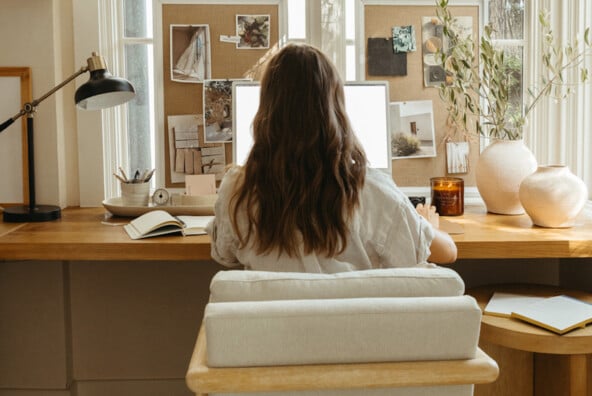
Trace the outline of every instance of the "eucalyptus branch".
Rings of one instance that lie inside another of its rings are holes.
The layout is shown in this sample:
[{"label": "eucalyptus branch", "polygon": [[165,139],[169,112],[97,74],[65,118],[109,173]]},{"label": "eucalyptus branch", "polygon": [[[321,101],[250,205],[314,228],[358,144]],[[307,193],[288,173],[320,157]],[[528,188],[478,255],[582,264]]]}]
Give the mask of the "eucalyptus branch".
[{"label": "eucalyptus branch", "polygon": [[[539,90],[537,95],[533,95],[534,97],[533,101],[524,109],[524,116],[526,119],[527,116],[541,98],[549,95],[550,89],[555,83],[558,80],[562,80],[562,75],[565,71],[582,63],[585,57],[592,54],[592,49],[588,48],[577,54],[577,56],[567,63],[561,66],[553,76],[544,84],[543,88]],[[588,71],[584,67],[580,78],[582,83],[588,79]],[[564,86],[569,84],[562,82],[558,86]]]}]

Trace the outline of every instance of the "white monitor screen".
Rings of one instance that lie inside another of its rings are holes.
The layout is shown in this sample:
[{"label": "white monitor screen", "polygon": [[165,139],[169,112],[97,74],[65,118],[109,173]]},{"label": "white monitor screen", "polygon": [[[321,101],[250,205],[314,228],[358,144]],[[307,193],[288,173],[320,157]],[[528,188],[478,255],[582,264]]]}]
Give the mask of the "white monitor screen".
[{"label": "white monitor screen", "polygon": [[[391,169],[391,158],[389,117],[390,113],[389,109],[388,86],[387,82],[367,82],[349,82],[344,85],[346,109],[352,127],[366,154],[370,167],[386,170],[390,175]],[[233,162],[238,165],[244,165],[253,144],[252,122],[259,106],[259,84],[255,82],[241,82],[233,83],[233,125]]]}]

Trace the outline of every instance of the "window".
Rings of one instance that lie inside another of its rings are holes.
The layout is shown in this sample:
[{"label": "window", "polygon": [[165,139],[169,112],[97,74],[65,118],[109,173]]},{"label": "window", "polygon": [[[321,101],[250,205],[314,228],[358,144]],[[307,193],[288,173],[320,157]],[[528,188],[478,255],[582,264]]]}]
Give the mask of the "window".
[{"label": "window", "polygon": [[288,0],[287,6],[288,10],[288,36],[289,40],[296,41],[306,41],[307,35],[307,30],[306,5],[307,1],[301,0]]},{"label": "window", "polygon": [[76,0],[72,2],[74,27],[74,56],[76,60],[86,59],[91,52],[96,51],[104,57],[110,72],[114,75],[124,77],[133,82],[137,96],[125,105],[111,108],[99,112],[77,113],[77,127],[85,139],[79,140],[78,165],[79,174],[80,206],[98,206],[105,198],[119,195],[119,186],[112,174],[118,172],[118,165],[126,170],[154,168],[154,92],[152,0]]},{"label": "window", "polygon": [[153,115],[154,111],[154,91],[152,77],[154,73],[152,29],[152,6],[150,0],[123,0],[123,28],[120,35],[125,63],[126,78],[133,82],[136,90],[136,97],[128,106],[126,125],[127,137],[127,152],[123,154],[127,159],[129,171],[151,169],[155,168],[155,147]]},{"label": "window", "polygon": [[355,11],[355,0],[345,0],[345,79],[348,81],[356,80],[356,55],[355,40],[356,34]]},{"label": "window", "polygon": [[511,88],[510,97],[511,109],[516,113],[522,112],[524,85],[523,72],[524,60],[525,33],[524,28],[525,7],[524,0],[487,0],[484,9],[486,15],[485,20],[495,29],[492,37],[494,45],[504,50],[506,66],[509,72],[513,77],[514,84]]}]

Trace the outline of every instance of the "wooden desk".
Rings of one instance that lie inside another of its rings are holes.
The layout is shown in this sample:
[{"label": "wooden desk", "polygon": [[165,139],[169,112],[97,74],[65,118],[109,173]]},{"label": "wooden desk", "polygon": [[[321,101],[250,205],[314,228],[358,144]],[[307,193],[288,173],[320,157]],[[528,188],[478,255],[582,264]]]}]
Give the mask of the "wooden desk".
[{"label": "wooden desk", "polygon": [[[499,362],[500,368],[500,378],[496,383],[476,388],[475,394],[479,396],[504,394],[570,396],[587,396],[592,394],[592,367],[590,362],[592,358],[592,326],[574,330],[563,335],[558,335],[546,330],[515,319],[487,315],[483,315],[480,336],[480,346]],[[554,287],[531,285],[499,285],[478,288],[466,291],[475,297],[481,309],[485,308],[494,291],[498,291],[528,295],[550,296],[565,294],[592,303],[592,294],[579,291],[564,290]],[[518,356],[517,359],[508,358],[512,355]]]},{"label": "wooden desk", "polygon": [[170,260],[181,261],[210,259],[210,239],[207,235],[189,236],[166,236],[132,241],[123,228],[123,224],[129,223],[129,218],[113,217],[109,219],[104,208],[68,208],[62,211],[62,218],[54,221],[34,223],[0,223],[0,259],[9,260],[63,260],[67,261],[82,260],[102,261],[113,260],[139,261],[148,260]]},{"label": "wooden desk", "polygon": [[[36,223],[0,223],[0,259],[11,260],[127,260],[210,260],[210,241],[208,236],[166,236],[134,241],[130,239],[121,225],[128,222],[129,218],[111,218],[110,223],[119,223],[119,225],[105,225],[105,208],[69,208],[62,211],[62,218],[55,221]],[[463,216],[445,218],[464,228],[464,234],[452,235],[458,247],[458,259],[493,258],[549,258],[592,257],[592,204],[589,203],[581,215],[576,226],[568,229],[547,229],[534,226],[527,215],[509,216],[487,214],[482,206],[468,206]]]},{"label": "wooden desk", "polygon": [[472,206],[466,207],[464,216],[444,218],[449,221],[462,226],[464,230],[464,234],[452,235],[458,247],[458,259],[506,258],[563,258],[592,257],[592,203],[588,202],[586,206],[578,218],[575,226],[571,228],[559,229],[536,227],[527,215],[518,215],[514,216],[490,214],[485,211],[484,207]]},{"label": "wooden desk", "polygon": [[[128,392],[131,396],[169,387],[160,380],[176,378],[178,389],[186,389],[183,379],[200,322],[209,294],[209,281],[222,265],[195,265],[197,260],[210,260],[210,241],[208,236],[168,236],[132,241],[121,226],[130,219],[115,219],[120,225],[104,225],[105,209],[99,208],[65,208],[61,220],[38,223],[0,223],[0,302],[0,323],[7,323],[0,331],[0,389],[63,389],[73,379],[92,379],[84,384],[94,389],[94,394],[109,394],[104,386],[121,386],[115,379],[133,380],[134,386],[143,386],[144,392]],[[467,207],[465,216],[446,218],[464,227],[464,234],[453,236],[458,245],[460,258],[532,257],[592,257],[592,209],[589,205],[578,226],[565,230],[533,228],[527,216],[504,216],[486,215],[484,207]],[[530,368],[533,353],[498,347],[530,356]],[[532,385],[533,375],[523,377]],[[521,393],[509,392],[495,395],[515,395]],[[501,377],[507,371],[501,366]]]}]

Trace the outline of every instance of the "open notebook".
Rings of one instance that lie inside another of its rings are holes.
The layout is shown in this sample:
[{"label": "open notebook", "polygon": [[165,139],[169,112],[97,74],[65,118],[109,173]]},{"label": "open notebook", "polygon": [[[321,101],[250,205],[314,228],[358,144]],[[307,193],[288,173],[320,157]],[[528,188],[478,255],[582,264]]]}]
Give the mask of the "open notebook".
[{"label": "open notebook", "polygon": [[592,323],[592,304],[568,296],[562,295],[551,297],[528,296],[516,294],[495,292],[484,310],[485,314],[515,318],[538,326],[554,332],[558,334],[564,334],[578,328],[584,327],[588,324]]},{"label": "open notebook", "polygon": [[146,213],[133,220],[128,224],[124,226],[125,230],[132,239],[139,239],[175,233],[181,233],[184,235],[198,235],[206,233],[205,228],[210,221],[215,217],[213,216],[174,216],[163,210],[154,210]]}]

